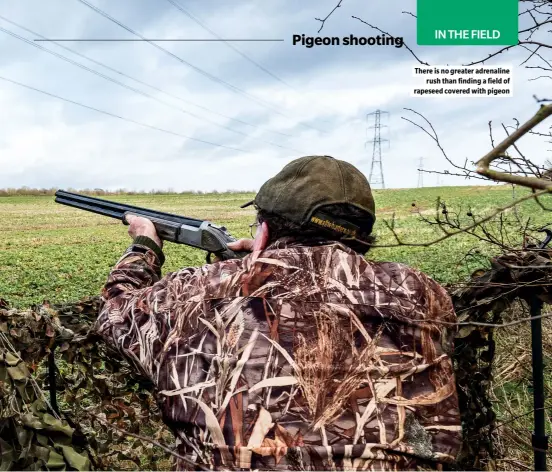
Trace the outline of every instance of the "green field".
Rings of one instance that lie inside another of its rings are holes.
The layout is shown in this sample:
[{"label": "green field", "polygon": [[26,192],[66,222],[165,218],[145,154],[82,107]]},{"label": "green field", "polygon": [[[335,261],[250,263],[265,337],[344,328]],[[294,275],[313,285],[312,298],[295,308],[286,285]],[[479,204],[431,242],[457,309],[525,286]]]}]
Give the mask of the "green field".
[{"label": "green field", "polygon": [[[0,298],[6,299],[14,307],[24,307],[47,300],[54,303],[75,301],[99,293],[111,268],[131,242],[121,222],[55,204],[51,196],[0,196]],[[494,466],[498,470],[531,470],[532,452],[530,442],[532,423],[532,403],[530,359],[530,332],[528,323],[495,331],[496,350],[492,398],[498,418],[501,437],[498,446],[505,456]],[[440,229],[420,220],[420,213],[427,218],[436,216],[436,202],[439,197],[445,201],[450,217],[457,213],[463,225],[469,225],[473,217],[480,218],[512,202],[512,188],[503,186],[483,187],[449,187],[375,191],[378,220],[374,229],[380,245],[397,243],[384,221],[395,220],[394,231],[404,243],[421,243],[431,241],[443,235]],[[369,254],[369,258],[402,262],[421,269],[441,283],[452,284],[465,280],[474,270],[488,265],[487,257],[498,252],[497,246],[479,240],[473,236],[462,234],[428,247],[399,246],[373,249]],[[251,209],[240,209],[240,205],[252,198],[253,194],[224,193],[220,194],[120,195],[102,198],[213,221],[225,225],[236,237],[245,237],[255,214]],[[532,199],[503,214],[504,230],[499,236],[510,246],[518,248],[521,243],[520,220],[537,229],[551,221],[550,213],[542,209]],[[201,251],[168,243],[164,246],[167,258],[164,273],[186,266],[196,266],[204,263],[205,254]],[[552,351],[552,318],[543,321],[547,365]],[[549,406],[552,395],[552,378],[547,367],[546,386]],[[528,194],[526,190],[517,190],[516,199]],[[552,425],[547,420],[547,429],[552,431]],[[500,228],[494,221],[492,228]],[[542,201],[550,207],[552,202]]]},{"label": "green field", "polygon": [[[124,226],[115,220],[55,204],[52,196],[9,196],[0,198],[0,296],[17,308],[47,300],[53,303],[71,301],[87,296],[98,294],[110,270],[130,242]],[[392,234],[385,226],[383,220],[391,220],[395,213],[395,229],[403,241],[417,243],[431,240],[443,234],[438,229],[420,221],[418,211],[429,217],[435,215],[435,204],[438,197],[444,199],[450,212],[458,211],[467,224],[471,220],[467,215],[469,208],[475,216],[481,216],[512,201],[512,189],[504,186],[476,187],[448,187],[375,191],[378,220],[375,229],[379,244],[395,243]],[[248,235],[248,226],[253,220],[255,211],[238,207],[252,198],[252,194],[222,193],[221,194],[119,195],[104,198],[202,219],[206,219],[225,225],[237,238]],[[373,249],[368,257],[402,262],[421,269],[442,283],[458,282],[484,263],[482,258],[466,258],[466,254],[475,248],[485,254],[491,254],[494,249],[472,237],[463,235],[426,248],[405,246]],[[163,271],[173,271],[182,267],[203,264],[205,255],[201,251],[168,243],[166,249],[167,260]],[[524,217],[531,216],[536,224],[547,223],[547,212],[541,211],[534,202],[528,201],[519,208]],[[520,239],[519,235],[511,234],[515,241]],[[524,194],[519,190],[518,197]]]}]

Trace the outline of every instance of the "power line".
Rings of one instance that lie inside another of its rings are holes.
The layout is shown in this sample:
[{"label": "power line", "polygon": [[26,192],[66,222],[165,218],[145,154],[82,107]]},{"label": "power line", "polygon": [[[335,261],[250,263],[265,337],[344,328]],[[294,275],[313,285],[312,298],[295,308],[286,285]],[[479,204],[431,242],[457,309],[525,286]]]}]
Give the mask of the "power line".
[{"label": "power line", "polygon": [[84,108],[98,112],[102,114],[135,124],[144,127],[182,138],[188,139],[210,145],[216,147],[223,148],[244,153],[249,153],[252,151],[246,151],[242,149],[228,146],[188,136],[141,122],[136,121],[131,119],[87,105],[71,100],[49,92],[41,90],[14,80],[0,76],[0,79],[5,81],[40,93],[63,101]]},{"label": "power line", "polygon": [[[245,125],[261,130],[287,137],[293,137],[292,135],[273,130],[232,117],[226,115],[190,101],[170,93],[155,86],[142,81],[100,62],[95,60],[72,49],[56,42],[53,40],[48,40],[59,47],[91,62],[115,73],[170,97],[178,100],[189,105],[191,105],[213,114],[236,122]],[[33,35],[46,39],[45,37],[19,24],[0,15],[0,19],[1,19]]]},{"label": "power line", "polygon": [[[296,88],[279,77],[264,66],[254,60],[242,51],[228,41],[233,41],[221,37],[193,14],[180,5],[176,0],[166,0],[170,3],[185,15],[208,32],[217,38],[212,41],[222,41],[230,48],[242,57],[251,63],[259,69],[275,79],[276,80],[294,91],[301,96],[301,91]],[[324,120],[320,120],[326,123],[328,122]],[[282,40],[272,40],[275,41],[284,41]]]},{"label": "power line", "polygon": [[424,158],[422,155],[419,159],[418,170],[418,183],[417,187],[420,188],[424,187],[423,183],[424,163]]},{"label": "power line", "polygon": [[211,34],[220,41],[224,42],[227,46],[233,50],[242,57],[267,74],[272,77],[279,82],[288,87],[296,91],[298,91],[295,88],[263,66],[251,58],[225,39],[221,38],[220,36],[190,12],[180,5],[177,1],[173,0],[166,0],[170,3],[182,13]]},{"label": "power line", "polygon": [[[134,35],[142,39],[159,50],[172,57],[207,78],[227,88],[233,92],[243,96],[272,111],[286,118],[290,119],[292,118],[275,108],[267,102],[250,94],[247,92],[219,78],[192,64],[155,43],[151,41],[132,29],[114,18],[104,11],[85,0],[76,0],[79,2],[88,7],[105,18],[119,26]],[[325,134],[327,133],[324,131],[301,122],[298,122],[299,125],[312,129]]]},{"label": "power line", "polygon": [[[209,119],[195,114],[177,106],[171,104],[140,90],[130,86],[86,66],[67,57],[57,53],[16,34],[10,31],[0,27],[0,31],[26,43],[43,51],[51,54],[69,63],[85,70],[124,88],[156,101],[164,105],[203,121],[205,121],[223,129],[242,135],[251,139],[257,140],[273,146],[297,152],[302,152],[291,148],[255,137],[248,134],[217,123]],[[32,32],[32,33],[41,36],[36,33]],[[0,18],[4,19],[1,15]]]}]

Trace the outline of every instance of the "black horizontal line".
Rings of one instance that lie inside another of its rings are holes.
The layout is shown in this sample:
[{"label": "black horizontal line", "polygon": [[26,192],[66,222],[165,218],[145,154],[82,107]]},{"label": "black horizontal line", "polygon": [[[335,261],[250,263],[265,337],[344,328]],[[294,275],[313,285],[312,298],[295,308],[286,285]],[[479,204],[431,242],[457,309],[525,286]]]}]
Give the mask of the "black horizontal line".
[{"label": "black horizontal line", "polygon": [[35,42],[144,42],[142,41],[149,42],[283,42],[285,39],[34,39]]}]

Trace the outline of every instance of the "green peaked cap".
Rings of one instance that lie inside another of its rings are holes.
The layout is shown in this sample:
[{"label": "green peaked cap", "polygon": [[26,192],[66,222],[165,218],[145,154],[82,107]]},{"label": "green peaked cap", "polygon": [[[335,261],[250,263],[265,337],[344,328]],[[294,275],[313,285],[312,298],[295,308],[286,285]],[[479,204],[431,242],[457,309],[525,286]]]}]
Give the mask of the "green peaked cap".
[{"label": "green peaked cap", "polygon": [[[336,229],[331,226],[335,221],[341,229],[349,223],[363,234],[370,234],[375,220],[375,204],[370,186],[366,178],[358,169],[348,162],[336,159],[330,156],[306,156],[294,160],[289,163],[277,174],[262,185],[254,200],[243,205],[242,208],[254,204],[258,208],[285,218],[299,225],[311,224],[320,221],[319,215],[326,224],[321,225],[331,229]],[[358,224],[359,217],[341,215],[336,219],[332,218],[331,214],[324,212],[324,206],[335,204],[350,204],[365,213],[362,225]],[[320,215],[319,210],[325,213]]]}]

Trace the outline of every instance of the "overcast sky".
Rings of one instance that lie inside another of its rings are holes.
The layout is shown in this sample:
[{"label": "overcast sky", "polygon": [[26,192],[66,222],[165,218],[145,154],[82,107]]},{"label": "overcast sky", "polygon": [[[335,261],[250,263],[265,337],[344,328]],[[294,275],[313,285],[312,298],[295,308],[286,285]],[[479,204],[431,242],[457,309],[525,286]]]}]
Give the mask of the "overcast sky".
[{"label": "overcast sky", "polygon": [[[516,67],[513,98],[410,98],[410,91],[415,81],[410,72],[415,61],[404,47],[311,47],[292,46],[292,34],[316,35],[321,24],[314,17],[326,17],[337,0],[302,1],[280,0],[175,0],[190,14],[221,38],[285,39],[281,42],[232,42],[242,55],[223,42],[159,42],[158,48],[146,42],[62,42],[62,46],[87,57],[79,56],[53,43],[34,42],[38,34],[48,38],[137,38],[132,34],[78,0],[0,0],[0,28],[31,41],[30,45],[0,30],[0,76],[135,122],[127,122],[0,79],[0,187],[104,188],[198,190],[255,190],[289,161],[302,155],[325,154],[350,161],[368,175],[371,156],[366,115],[378,109],[386,110],[384,137],[391,139],[382,149],[386,187],[416,187],[419,157],[424,156],[426,169],[442,170],[449,168],[433,142],[422,132],[400,117],[416,118],[403,108],[414,108],[432,121],[446,150],[455,161],[476,160],[490,150],[488,120],[497,123],[497,139],[501,139],[500,123],[512,124],[513,116],[525,121],[537,110],[533,94],[544,95],[545,80],[528,81],[537,75]],[[484,57],[490,50],[480,47],[417,47],[415,20],[401,11],[415,11],[415,0],[346,0],[326,23],[321,36],[372,36],[378,33],[351,16],[357,16],[403,38],[430,64],[457,65]],[[166,0],[85,0],[125,26],[148,38],[214,39],[214,35]],[[528,138],[521,147],[537,162],[545,162],[550,145]],[[518,65],[525,57],[522,50],[506,54],[488,64]],[[439,178],[440,185],[462,185],[470,183],[461,178]],[[91,70],[83,69],[32,45],[49,49]],[[425,186],[436,186],[439,177],[427,174],[424,179]]]}]

